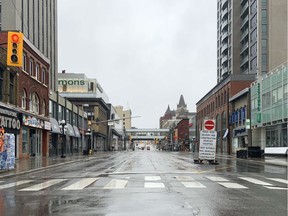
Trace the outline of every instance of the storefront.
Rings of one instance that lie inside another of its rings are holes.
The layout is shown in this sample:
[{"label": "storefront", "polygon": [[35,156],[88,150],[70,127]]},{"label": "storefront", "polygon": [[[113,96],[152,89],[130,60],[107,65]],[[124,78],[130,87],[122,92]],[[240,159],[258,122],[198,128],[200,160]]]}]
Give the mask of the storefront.
[{"label": "storefront", "polygon": [[43,119],[38,118],[26,114],[22,114],[22,147],[21,152],[23,156],[26,155],[26,157],[36,157],[45,156],[48,154],[47,141],[47,135],[49,130],[51,130],[51,126],[50,122],[46,121]]},{"label": "storefront", "polygon": [[66,147],[65,145],[66,150],[66,154],[72,154],[73,152],[73,148],[75,140],[75,133],[73,128],[71,124],[67,124],[65,128],[68,130],[66,132],[65,130],[66,138]]},{"label": "storefront", "polygon": [[76,126],[73,126],[75,137],[72,139],[74,139],[73,142],[73,153],[76,153],[81,152],[81,147],[80,143],[81,145],[81,141],[80,137],[81,138],[79,130]]},{"label": "storefront", "polygon": [[243,149],[248,147],[248,129],[245,128],[247,127],[239,127],[234,129],[233,130],[233,140],[232,153],[236,153],[237,149]]},{"label": "storefront", "polygon": [[17,140],[20,132],[21,122],[20,124],[19,116],[18,112],[13,111],[13,110],[3,106],[0,106],[0,169],[14,169],[15,159],[16,158],[18,153],[17,148],[18,148],[18,144]]},{"label": "storefront", "polygon": [[61,150],[61,146],[59,140],[60,140],[60,136],[61,132],[58,121],[55,119],[50,117],[51,129],[50,133],[49,134],[49,156],[56,156],[60,154]]},{"label": "storefront", "polygon": [[287,132],[287,123],[282,123],[284,124],[281,124],[269,126],[266,127],[266,147],[288,147]]}]

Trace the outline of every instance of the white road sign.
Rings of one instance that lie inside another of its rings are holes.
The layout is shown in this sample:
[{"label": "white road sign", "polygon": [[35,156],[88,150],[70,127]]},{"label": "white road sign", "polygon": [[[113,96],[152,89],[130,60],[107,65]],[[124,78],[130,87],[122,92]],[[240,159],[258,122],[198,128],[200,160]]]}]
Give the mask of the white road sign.
[{"label": "white road sign", "polygon": [[204,130],[200,132],[200,138],[199,155],[199,159],[202,160],[215,160],[216,150],[216,145],[217,133],[216,131],[212,131]]}]

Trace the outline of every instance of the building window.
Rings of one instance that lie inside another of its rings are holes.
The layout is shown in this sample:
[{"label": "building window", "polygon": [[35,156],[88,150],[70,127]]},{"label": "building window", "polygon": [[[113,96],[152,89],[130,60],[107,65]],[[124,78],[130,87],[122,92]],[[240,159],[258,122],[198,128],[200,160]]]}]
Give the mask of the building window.
[{"label": "building window", "polygon": [[23,53],[23,69],[22,67],[23,71],[27,72],[27,58],[26,53]]},{"label": "building window", "polygon": [[28,132],[28,128],[26,127],[22,127],[22,153],[28,153],[28,139],[29,135]]},{"label": "building window", "polygon": [[34,76],[34,69],[33,66],[34,68],[34,63],[33,59],[30,59],[29,70],[29,72],[30,76]]},{"label": "building window", "polygon": [[39,64],[36,64],[35,71],[35,77],[38,81],[40,77],[39,67]]},{"label": "building window", "polygon": [[26,103],[27,99],[27,94],[25,90],[22,91],[21,102],[21,107],[24,109],[26,109],[27,105]]},{"label": "building window", "polygon": [[41,77],[43,85],[44,84],[46,84],[46,72],[45,68],[42,68],[42,73]]},{"label": "building window", "polygon": [[36,93],[34,93],[30,95],[30,111],[35,112],[37,114],[39,114],[39,98]]},{"label": "building window", "polygon": [[46,113],[46,103],[44,99],[42,102],[42,108],[41,115],[42,113],[45,117]]},{"label": "building window", "polygon": [[14,86],[14,80],[15,76],[11,73],[10,74],[9,92],[10,93],[9,102],[12,104],[14,104],[15,95]]},{"label": "building window", "polygon": [[288,98],[288,84],[285,84],[283,88],[284,88],[283,91],[283,98],[286,99]]}]

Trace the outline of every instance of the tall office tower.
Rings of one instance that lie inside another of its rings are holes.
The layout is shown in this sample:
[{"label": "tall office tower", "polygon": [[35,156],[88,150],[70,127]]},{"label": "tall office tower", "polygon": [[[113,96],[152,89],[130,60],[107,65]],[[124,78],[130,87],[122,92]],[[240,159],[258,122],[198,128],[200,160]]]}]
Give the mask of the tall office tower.
[{"label": "tall office tower", "polygon": [[25,37],[46,57],[50,60],[49,86],[52,91],[57,91],[58,87],[57,85],[58,67],[58,47],[57,40],[58,42],[57,33],[57,0],[32,0],[34,1],[26,0],[0,0],[0,31],[10,31],[14,30],[23,32]]},{"label": "tall office tower", "polygon": [[256,74],[260,76],[265,74],[287,60],[287,0],[217,0],[217,81],[218,83],[230,74]]}]

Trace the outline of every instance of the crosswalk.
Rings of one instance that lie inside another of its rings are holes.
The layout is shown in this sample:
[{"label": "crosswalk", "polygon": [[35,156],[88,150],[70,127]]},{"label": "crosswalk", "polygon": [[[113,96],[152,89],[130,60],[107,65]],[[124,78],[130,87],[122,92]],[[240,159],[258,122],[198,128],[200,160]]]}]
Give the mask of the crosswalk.
[{"label": "crosswalk", "polygon": [[[195,180],[195,178],[189,175],[167,176],[163,180],[163,177],[155,175],[143,176],[137,179],[130,179],[130,177],[124,176],[114,176],[113,175],[106,177],[83,178],[67,179],[50,179],[45,181],[33,180],[21,180],[13,182],[0,181],[0,191],[5,189],[14,188],[20,192],[35,192],[51,188],[62,191],[77,191],[91,188],[92,189],[103,189],[105,190],[122,189],[128,188],[129,184],[137,183],[138,187],[146,189],[161,189],[166,188],[169,184],[171,187],[171,182],[175,183],[185,188],[199,189],[203,189],[211,187],[215,187],[215,184],[224,188],[231,189],[248,189],[257,186],[267,189],[274,190],[283,190],[287,191],[288,180],[279,178],[268,178],[258,179],[250,177],[241,176],[230,180],[226,178],[218,176],[205,176],[202,178]],[[97,185],[99,181],[102,184]]]}]

